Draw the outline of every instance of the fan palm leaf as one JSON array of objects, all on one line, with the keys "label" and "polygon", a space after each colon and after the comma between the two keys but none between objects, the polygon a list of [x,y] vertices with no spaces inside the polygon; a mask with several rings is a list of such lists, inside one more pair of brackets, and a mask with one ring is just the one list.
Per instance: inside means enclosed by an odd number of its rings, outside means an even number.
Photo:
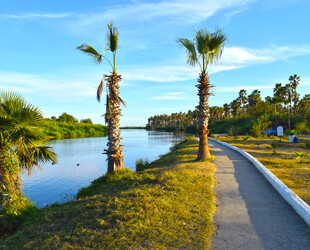
[{"label": "fan palm leaf", "polygon": [[51,161],[52,158],[54,163],[55,161],[56,163],[57,155],[51,151],[51,147],[38,144],[34,143],[33,145],[27,145],[27,146],[23,148],[23,150],[18,152],[18,156],[21,163],[21,168],[27,171],[28,175],[30,175],[32,170],[33,166],[35,166],[41,169],[40,163],[47,163]]},{"label": "fan palm leaf", "polygon": [[[45,162],[47,161],[56,162],[57,160],[54,153],[50,151],[47,155],[46,147],[42,143],[43,137],[41,133],[41,128],[43,120],[42,111],[30,104],[25,101],[19,94],[12,92],[0,92],[0,121],[4,121],[4,123],[1,123],[0,129],[1,133],[9,143],[11,148],[15,149],[18,155],[25,155],[29,153],[28,157],[32,156],[28,148],[32,148],[32,151],[35,150],[40,154],[40,150],[41,148],[45,150],[41,156],[48,155],[52,156],[50,158],[44,157],[41,160],[38,156],[36,162]],[[20,164],[22,165],[25,163],[21,161]]]},{"label": "fan palm leaf", "polygon": [[187,58],[187,62],[190,66],[194,67],[197,63],[199,63],[197,56],[195,45],[191,40],[183,38],[178,38],[177,41],[180,47],[184,47],[186,48]]},{"label": "fan palm leaf", "polygon": [[209,46],[208,42],[210,38],[211,35],[208,30],[204,29],[203,29],[199,31],[196,31],[196,35],[195,42],[197,49],[197,50],[200,55],[204,55],[208,53],[209,49],[208,46]]}]

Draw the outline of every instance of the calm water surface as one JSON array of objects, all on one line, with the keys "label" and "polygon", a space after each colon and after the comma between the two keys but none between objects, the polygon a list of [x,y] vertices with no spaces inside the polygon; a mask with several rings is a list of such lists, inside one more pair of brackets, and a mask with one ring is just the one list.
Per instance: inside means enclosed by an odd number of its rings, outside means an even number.
[{"label": "calm water surface", "polygon": [[[80,188],[90,185],[91,181],[106,173],[107,167],[106,155],[101,154],[106,147],[107,137],[95,137],[93,138],[85,138],[54,140],[49,143],[53,150],[58,156],[58,164],[54,165],[50,164],[46,164],[42,166],[44,171],[35,169],[29,178],[26,173],[23,175],[24,189],[24,193],[35,203],[37,207],[42,207],[57,202],[64,202],[73,197]],[[124,145],[124,166],[135,171],[135,161],[140,158],[152,161],[158,158],[162,154],[169,152],[170,147],[183,140],[183,136],[165,132],[159,132],[140,130],[122,130],[122,134]]]}]

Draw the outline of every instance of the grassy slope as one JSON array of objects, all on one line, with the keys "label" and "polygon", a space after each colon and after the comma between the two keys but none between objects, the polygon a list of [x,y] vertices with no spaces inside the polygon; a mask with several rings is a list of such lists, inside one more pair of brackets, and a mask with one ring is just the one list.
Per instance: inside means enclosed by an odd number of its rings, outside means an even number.
[{"label": "grassy slope", "polygon": [[[305,158],[302,164],[295,156],[294,151],[301,152],[307,152],[310,156],[310,140],[303,139],[303,143],[289,143],[286,141],[280,143],[278,139],[262,138],[251,138],[245,145],[241,137],[237,140],[230,138],[223,137],[221,138],[215,138],[229,143],[249,153],[256,158],[275,175],[286,185],[296,193],[301,198],[310,205],[310,157]],[[276,142],[283,146],[277,149],[275,155],[272,150],[265,148],[272,142]]]},{"label": "grassy slope", "polygon": [[119,171],[113,175],[107,175],[96,180],[87,188],[82,189],[78,195],[78,199],[61,205],[55,205],[42,209],[26,221],[18,231],[7,239],[0,241],[0,248],[27,248],[31,249],[44,248],[102,248],[113,249],[118,248],[122,249],[133,248],[164,248],[168,247],[181,248],[210,248],[210,238],[213,233],[212,215],[215,209],[212,188],[214,183],[213,179],[214,165],[208,162],[194,162],[198,148],[198,144],[195,138],[191,138],[177,146],[173,152],[167,154],[151,164],[149,169],[139,172],[133,172],[129,170]]}]

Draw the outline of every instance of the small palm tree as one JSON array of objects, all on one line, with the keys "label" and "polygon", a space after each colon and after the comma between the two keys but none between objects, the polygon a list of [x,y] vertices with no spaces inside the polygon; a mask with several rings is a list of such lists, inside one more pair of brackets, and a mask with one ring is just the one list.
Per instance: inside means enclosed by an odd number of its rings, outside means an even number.
[{"label": "small palm tree", "polygon": [[294,151],[294,153],[296,157],[294,158],[299,159],[300,159],[300,163],[302,164],[303,163],[303,159],[308,155],[308,152],[298,152]]},{"label": "small palm tree", "polygon": [[243,140],[244,144],[247,144],[247,142],[250,138],[250,136],[247,136],[243,137]]},{"label": "small palm tree", "polygon": [[273,149],[273,154],[276,154],[276,149],[277,149],[283,146],[283,145],[273,142],[268,145],[266,146],[269,148]]},{"label": "small palm tree", "polygon": [[118,75],[116,71],[116,55],[118,47],[118,39],[119,33],[117,29],[110,20],[110,22],[108,25],[108,32],[106,38],[107,42],[106,47],[104,54],[108,50],[112,52],[113,58],[112,64],[108,58],[98,52],[92,47],[88,45],[84,44],[77,47],[77,49],[85,53],[93,58],[94,62],[100,64],[104,58],[110,65],[112,69],[111,75],[105,75],[101,81],[98,87],[97,92],[97,99],[100,103],[101,96],[103,89],[103,80],[105,80],[107,89],[106,102],[106,106],[105,121],[108,125],[108,141],[107,145],[109,149],[105,150],[108,157],[108,173],[112,173],[116,170],[124,169],[123,160],[122,148],[120,143],[121,137],[119,126],[119,122],[121,114],[120,111],[120,103],[126,106],[125,102],[120,98],[119,93],[119,82],[122,80],[121,75]]},{"label": "small palm tree", "polygon": [[51,151],[50,147],[43,145],[43,138],[40,132],[40,128],[44,125],[42,113],[39,109],[28,103],[17,93],[5,92],[0,92],[0,207],[4,210],[14,204],[14,206],[23,209],[24,200],[21,189],[20,171],[27,170],[29,175],[34,166],[40,167],[39,163],[53,162],[54,164],[57,160],[56,155]]},{"label": "small palm tree", "polygon": [[260,142],[256,142],[253,144],[255,144],[257,149],[259,149],[259,145],[263,144]]},{"label": "small palm tree", "polygon": [[196,31],[196,36],[193,41],[189,40],[185,38],[178,38],[177,42],[180,46],[185,48],[187,53],[187,63],[191,66],[195,66],[198,64],[200,67],[200,73],[197,86],[198,90],[199,101],[198,110],[198,124],[199,146],[197,160],[201,160],[210,158],[210,153],[209,151],[207,137],[209,133],[208,127],[209,107],[208,101],[211,94],[212,88],[213,86],[210,84],[207,69],[208,65],[215,63],[219,60],[222,54],[224,48],[224,44],[227,39],[226,35],[221,31],[217,30],[213,33],[211,33],[205,29],[200,29],[202,30]]}]

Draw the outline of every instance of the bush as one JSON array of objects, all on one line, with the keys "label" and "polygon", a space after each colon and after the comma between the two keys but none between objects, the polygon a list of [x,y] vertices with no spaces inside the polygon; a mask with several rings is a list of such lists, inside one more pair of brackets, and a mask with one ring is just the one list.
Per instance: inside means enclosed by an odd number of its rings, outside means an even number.
[{"label": "bush", "polygon": [[297,131],[298,135],[300,135],[304,132],[309,130],[307,121],[302,121],[304,122],[300,122],[295,125],[295,130]]},{"label": "bush", "polygon": [[210,134],[218,134],[227,133],[227,132],[231,135],[247,135],[250,130],[253,124],[253,123],[250,118],[247,118],[243,117],[241,118],[232,118],[228,120],[217,121],[209,124],[209,128]]},{"label": "bush", "polygon": [[262,131],[266,130],[266,129],[272,125],[272,123],[267,116],[263,116],[257,120],[253,125],[250,132],[253,137],[260,137],[262,135]]},{"label": "bush", "polygon": [[70,137],[89,136],[93,136],[97,135],[99,136],[103,136],[107,135],[107,127],[99,124],[81,123],[73,123],[57,122],[47,121],[44,127],[43,133],[45,136],[58,137],[56,138],[63,137]]},{"label": "bush", "polygon": [[142,160],[144,159],[137,159],[136,162],[136,171],[141,171],[149,167],[150,163],[148,160],[149,159]]}]

